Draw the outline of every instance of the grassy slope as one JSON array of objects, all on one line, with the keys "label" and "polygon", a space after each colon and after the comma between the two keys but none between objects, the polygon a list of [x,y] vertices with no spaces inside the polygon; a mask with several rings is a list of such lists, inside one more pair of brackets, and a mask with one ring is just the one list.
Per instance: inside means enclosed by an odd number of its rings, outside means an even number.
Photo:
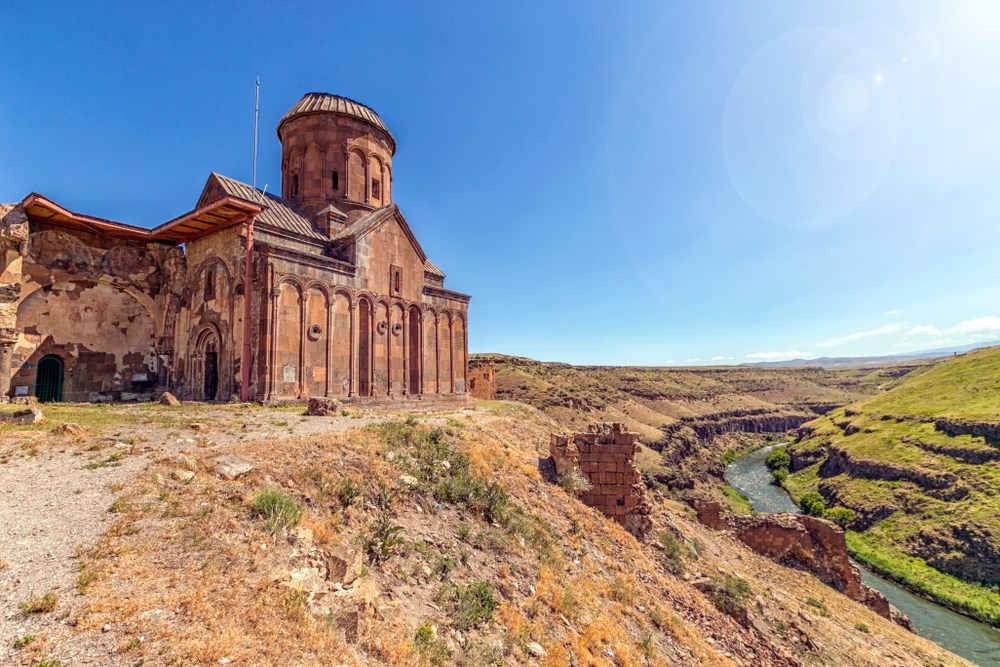
[{"label": "grassy slope", "polygon": [[[1000,596],[994,589],[948,575],[968,572],[962,565],[970,560],[968,535],[972,535],[993,554],[1000,548],[1000,469],[995,462],[975,463],[969,462],[995,453],[995,448],[980,437],[947,435],[935,429],[932,419],[943,417],[984,422],[1000,421],[1000,348],[990,348],[937,363],[906,378],[898,387],[880,396],[830,413],[810,424],[812,434],[790,447],[795,454],[818,462],[790,476],[788,486],[793,495],[818,489],[831,499],[875,519],[867,529],[851,534],[848,540],[856,556],[912,588],[963,611],[995,623],[1000,622]],[[870,475],[843,473],[823,478],[821,470],[823,455],[832,447],[846,453],[855,462],[877,462],[900,474]],[[982,562],[984,573],[996,577],[996,563]],[[968,489],[966,497],[948,497],[959,486]],[[930,488],[920,480],[940,480],[941,489]]]}]

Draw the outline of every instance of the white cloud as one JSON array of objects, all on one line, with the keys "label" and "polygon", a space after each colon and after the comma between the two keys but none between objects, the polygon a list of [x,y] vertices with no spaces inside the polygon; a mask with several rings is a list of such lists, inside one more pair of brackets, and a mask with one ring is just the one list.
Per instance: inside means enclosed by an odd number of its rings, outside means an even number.
[{"label": "white cloud", "polygon": [[901,310],[890,310],[885,312],[886,315],[891,316],[897,316],[902,314],[904,312]]},{"label": "white cloud", "polygon": [[939,336],[943,333],[940,329],[932,325],[928,325],[926,326],[916,326],[910,329],[906,334],[906,336]]},{"label": "white cloud", "polygon": [[828,339],[818,344],[826,347],[839,345],[870,337],[883,335],[900,332],[903,326],[896,324],[890,324],[870,330],[853,333],[838,337]]},{"label": "white cloud", "polygon": [[993,316],[986,316],[961,322],[950,330],[955,333],[966,334],[974,334],[990,332],[995,332],[1000,333],[1000,318]]},{"label": "white cloud", "polygon": [[745,358],[749,359],[767,361],[781,360],[807,357],[812,356],[805,352],[793,351],[782,352],[778,351],[773,351],[769,352],[765,352],[753,353],[745,355]]},{"label": "white cloud", "polygon": [[711,357],[711,361],[725,361],[732,360],[736,359],[736,357],[730,356],[718,355]]}]

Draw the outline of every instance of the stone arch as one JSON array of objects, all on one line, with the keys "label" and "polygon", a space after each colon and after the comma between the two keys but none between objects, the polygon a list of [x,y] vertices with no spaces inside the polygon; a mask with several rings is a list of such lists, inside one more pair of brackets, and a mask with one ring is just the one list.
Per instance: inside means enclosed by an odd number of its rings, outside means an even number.
[{"label": "stone arch", "polygon": [[59,270],[79,274],[91,272],[95,265],[95,259],[91,250],[72,235],[56,230],[48,230],[29,234],[27,255],[30,261],[45,267],[47,272],[53,270]]},{"label": "stone arch", "polygon": [[466,322],[464,316],[457,311],[452,319],[452,358],[454,366],[454,391],[457,393],[465,393],[467,380],[466,337]]},{"label": "stone arch", "polygon": [[189,376],[191,380],[189,395],[203,401],[214,401],[224,397],[222,393],[223,387],[223,346],[221,333],[215,324],[209,323],[201,326],[193,339],[193,348],[190,358]]},{"label": "stone arch", "polygon": [[390,330],[391,322],[391,306],[386,299],[381,298],[376,301],[374,309],[373,364],[373,395],[380,396],[386,395],[390,388],[390,350],[392,335]]},{"label": "stone arch", "polygon": [[408,310],[408,320],[407,345],[406,356],[408,364],[407,372],[408,385],[407,389],[409,394],[418,395],[423,393],[423,318],[420,308],[415,304],[411,304]]},{"label": "stone arch", "polygon": [[325,396],[327,392],[327,374],[329,366],[329,329],[330,301],[327,289],[323,284],[313,281],[307,287],[305,293],[305,339],[303,343],[303,384],[307,396]]},{"label": "stone arch", "polygon": [[367,184],[368,176],[368,162],[363,152],[357,148],[351,148],[348,153],[348,169],[350,181],[348,185],[347,195],[350,199],[361,202],[368,202],[368,188]]},{"label": "stone arch", "polygon": [[368,184],[370,196],[369,199],[374,206],[379,207],[383,205],[384,197],[384,176],[383,169],[384,165],[380,157],[375,154],[370,154],[368,161],[369,169]]},{"label": "stone arch", "polygon": [[133,245],[123,245],[108,250],[100,260],[100,269],[103,273],[128,282],[148,284],[150,289],[153,293],[158,293],[161,283],[161,266],[157,258],[144,247]]},{"label": "stone arch", "polygon": [[405,311],[402,303],[394,300],[389,310],[388,352],[389,356],[389,391],[393,394],[401,394],[405,387],[405,362],[406,348],[404,344],[406,336],[406,331],[404,327],[404,315]]},{"label": "stone arch", "polygon": [[302,185],[300,181],[303,170],[302,150],[297,146],[289,151],[287,159],[284,165],[282,182],[283,188],[283,198],[288,199],[293,199],[299,196]]},{"label": "stone arch", "polygon": [[439,392],[438,379],[439,366],[438,361],[438,317],[435,309],[427,306],[424,310],[423,333],[423,369],[424,389],[426,393],[434,394]]},{"label": "stone arch", "polygon": [[359,395],[364,396],[372,395],[373,386],[372,381],[372,347],[374,308],[370,299],[366,296],[360,296],[358,300],[358,352],[359,356],[358,367],[358,387]]},{"label": "stone arch", "polygon": [[352,346],[354,337],[351,330],[352,321],[351,312],[352,302],[350,294],[346,289],[334,289],[331,297],[330,308],[330,361],[328,371],[330,375],[329,386],[331,395],[338,396],[347,396],[350,391],[352,358],[353,360]]},{"label": "stone arch", "polygon": [[[194,307],[198,304],[217,299],[221,302],[227,302],[233,289],[233,280],[231,271],[225,261],[217,257],[210,257],[201,262],[190,276],[190,287],[193,298],[190,306]],[[219,269],[221,269],[223,284],[218,281]]]},{"label": "stone arch", "polygon": [[452,326],[451,311],[443,310],[439,313],[438,320],[438,383],[439,393],[454,393],[452,354]]},{"label": "stone arch", "polygon": [[301,307],[304,294],[302,284],[294,278],[287,276],[278,281],[276,288],[278,292],[275,315],[276,333],[274,343],[274,360],[275,388],[273,393],[277,396],[291,396],[298,397],[299,393],[301,369],[302,321]]},{"label": "stone arch", "polygon": [[[325,150],[324,174],[323,177],[325,181],[324,191],[328,192],[335,196],[342,196],[346,190],[346,168],[344,147],[335,142],[328,145]],[[336,173],[336,187],[334,187],[334,173]]]}]

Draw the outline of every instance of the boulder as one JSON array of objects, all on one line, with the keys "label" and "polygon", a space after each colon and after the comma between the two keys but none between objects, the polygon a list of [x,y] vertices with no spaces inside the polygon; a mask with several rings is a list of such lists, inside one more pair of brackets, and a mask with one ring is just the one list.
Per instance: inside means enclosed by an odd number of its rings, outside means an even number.
[{"label": "boulder", "polygon": [[341,409],[340,402],[334,399],[323,397],[310,397],[307,405],[306,415],[311,416],[334,416],[339,414]]},{"label": "boulder", "polygon": [[251,471],[256,467],[254,463],[242,457],[230,454],[221,456],[214,459],[214,469],[217,475],[225,479],[235,479]]},{"label": "boulder", "polygon": [[359,577],[361,572],[363,563],[362,559],[362,555],[360,551],[351,549],[343,551],[337,554],[327,554],[327,579],[334,582],[346,585],[351,583]]},{"label": "boulder", "polygon": [[89,435],[89,432],[77,423],[64,422],[57,426],[53,431],[54,434],[72,437],[85,437]]},{"label": "boulder", "polygon": [[191,482],[195,477],[195,473],[187,470],[176,469],[171,472],[171,477],[182,484],[186,484]]},{"label": "boulder", "polygon": [[160,397],[159,402],[164,405],[173,406],[180,406],[181,402],[170,392],[163,392]]},{"label": "boulder", "polygon": [[40,423],[44,417],[40,409],[31,406],[30,408],[13,412],[0,413],[0,422],[11,423],[17,425],[30,425]]}]

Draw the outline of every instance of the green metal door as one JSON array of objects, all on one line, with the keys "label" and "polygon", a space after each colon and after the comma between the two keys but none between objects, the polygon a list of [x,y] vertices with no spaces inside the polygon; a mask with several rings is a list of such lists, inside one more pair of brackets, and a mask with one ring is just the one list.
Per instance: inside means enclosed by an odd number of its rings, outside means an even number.
[{"label": "green metal door", "polygon": [[52,355],[41,358],[37,368],[35,394],[40,402],[62,401],[63,377],[63,362],[59,357]]}]

